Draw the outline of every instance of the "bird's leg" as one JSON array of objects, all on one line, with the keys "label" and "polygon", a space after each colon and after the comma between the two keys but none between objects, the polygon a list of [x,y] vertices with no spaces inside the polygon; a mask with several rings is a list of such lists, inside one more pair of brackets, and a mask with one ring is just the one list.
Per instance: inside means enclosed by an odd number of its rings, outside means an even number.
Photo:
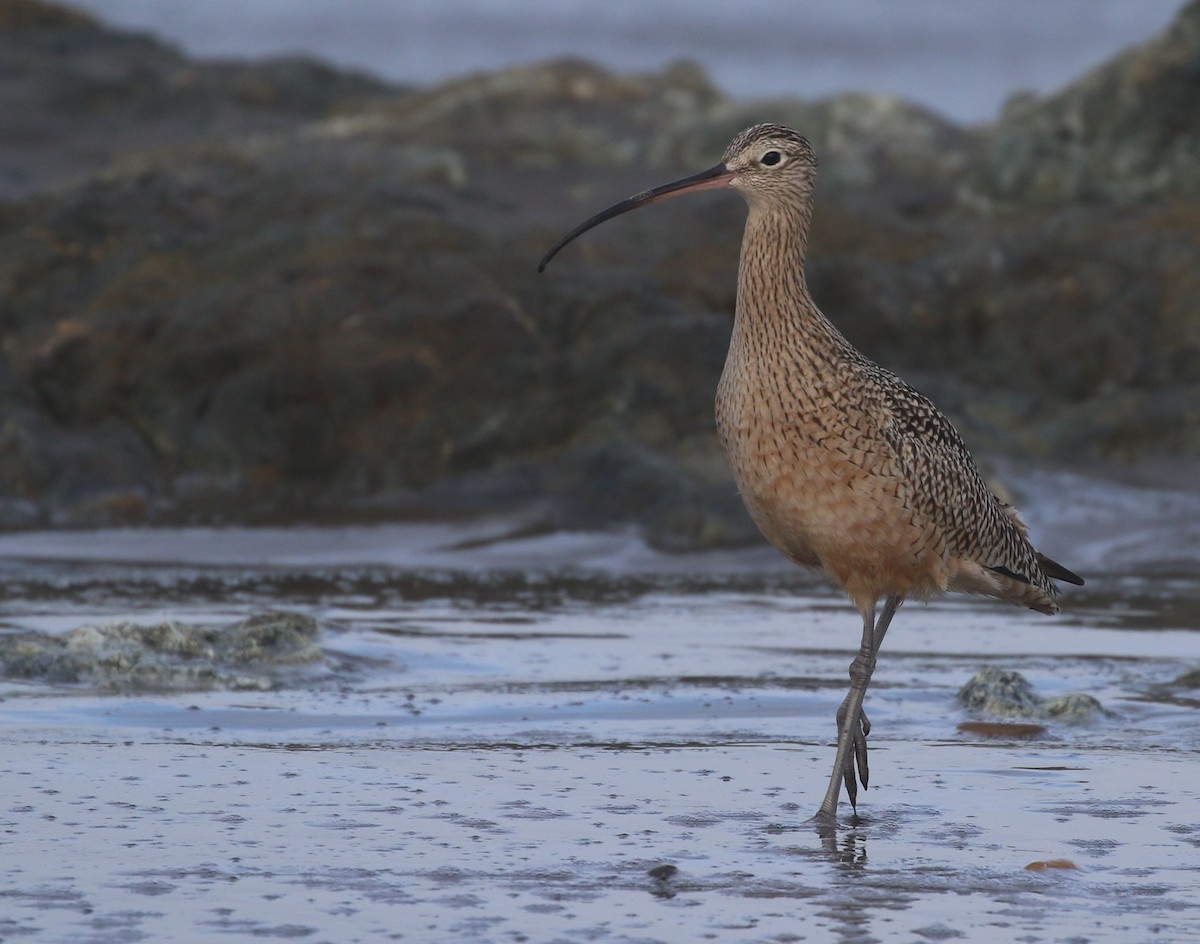
[{"label": "bird's leg", "polygon": [[[859,778],[864,789],[868,786],[869,770],[866,737],[870,734],[871,725],[865,709],[861,707],[866,688],[873,674],[878,653],[891,621],[902,600],[898,597],[890,597],[885,602],[884,608],[872,630],[872,649],[869,661],[866,666],[866,680],[859,698],[859,724],[851,726],[853,737],[852,751]],[[853,806],[857,797],[857,786],[854,779],[854,768],[848,757],[845,763],[845,780],[847,792]],[[840,731],[851,700],[849,692],[838,713],[837,719]],[[854,668],[852,664],[850,678],[854,678]],[[857,659],[864,657],[861,649]]]},{"label": "bird's leg", "polygon": [[816,819],[830,824],[835,821],[837,803],[843,782],[852,805],[856,805],[857,795],[856,767],[865,788],[868,780],[867,745],[866,738],[870,731],[870,723],[863,709],[865,694],[875,667],[877,655],[892,618],[901,602],[900,596],[887,597],[882,611],[876,621],[874,604],[863,610],[863,633],[860,649],[850,667],[850,689],[837,714],[839,733],[838,745],[829,786]]},{"label": "bird's leg", "polygon": [[[824,799],[814,820],[829,825],[836,823],[836,809],[848,763],[852,763],[855,737],[859,736],[865,745],[860,719],[862,700],[865,690],[861,668],[865,665],[864,654],[869,658],[874,646],[875,606],[873,602],[870,607],[863,610],[863,634],[859,652],[850,666],[851,688],[836,714],[839,735],[831,779]],[[856,689],[862,692],[856,703],[855,697]],[[852,803],[856,797],[852,795]]]}]

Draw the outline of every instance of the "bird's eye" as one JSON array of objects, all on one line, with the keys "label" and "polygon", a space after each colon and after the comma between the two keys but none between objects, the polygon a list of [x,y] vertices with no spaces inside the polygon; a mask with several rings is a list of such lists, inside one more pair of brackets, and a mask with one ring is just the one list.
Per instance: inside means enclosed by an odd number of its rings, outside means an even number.
[{"label": "bird's eye", "polygon": [[760,163],[765,166],[774,166],[779,164],[782,160],[782,154],[776,150],[769,150],[763,154],[760,159]]}]

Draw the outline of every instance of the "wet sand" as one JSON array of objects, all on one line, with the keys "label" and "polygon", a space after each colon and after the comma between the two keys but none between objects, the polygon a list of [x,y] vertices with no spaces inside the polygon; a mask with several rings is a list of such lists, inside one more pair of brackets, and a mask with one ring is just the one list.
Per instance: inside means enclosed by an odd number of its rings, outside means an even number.
[{"label": "wet sand", "polygon": [[[965,597],[903,608],[867,699],[873,724],[871,782],[855,819],[844,805],[837,835],[823,839],[804,823],[820,802],[833,756],[834,718],[857,636],[857,614],[837,595],[760,552],[677,558],[654,555],[629,535],[576,535],[480,544],[485,525],[420,528],[12,535],[0,539],[6,587],[2,632],[36,637],[112,620],[213,626],[276,609],[311,615],[320,624],[323,661],[310,665],[255,663],[269,690],[164,691],[27,677],[0,680],[3,882],[0,892],[0,940],[197,940],[213,935],[329,941],[991,941],[1131,942],[1200,940],[1200,684],[1178,680],[1200,663],[1200,583],[1184,573],[1101,572],[1063,598],[1065,615],[1053,619]],[[1106,711],[1081,724],[1045,719],[1041,734],[991,737],[958,728],[974,718],[955,703],[957,689],[984,665],[1021,671],[1043,697],[1087,691]],[[1027,868],[1063,859],[1075,867]]]}]

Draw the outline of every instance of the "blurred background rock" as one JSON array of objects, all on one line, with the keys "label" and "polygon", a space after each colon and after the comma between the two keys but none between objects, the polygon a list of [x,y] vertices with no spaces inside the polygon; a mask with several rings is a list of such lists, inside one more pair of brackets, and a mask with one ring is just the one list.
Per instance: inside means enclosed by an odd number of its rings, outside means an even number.
[{"label": "blurred background rock", "polygon": [[[707,547],[753,540],[715,439],[710,407],[731,324],[743,205],[729,196],[684,201],[592,233],[537,277],[536,259],[565,228],[628,193],[710,165],[741,126],[768,119],[804,129],[822,158],[810,277],[817,301],[859,348],[916,383],[953,417],[976,452],[1071,464],[1133,462],[1185,478],[1200,450],[1200,1],[1088,7],[1142,11],[1135,25],[1078,15],[1050,39],[1027,27],[997,46],[1006,69],[1021,39],[1061,68],[1139,25],[1126,49],[1060,87],[1031,65],[1036,91],[1013,95],[996,116],[990,90],[1013,78],[953,35],[984,35],[954,12],[947,26],[930,13],[895,26],[869,21],[849,51],[813,28],[822,55],[798,56],[788,81],[785,38],[765,0],[753,26],[772,37],[757,54],[747,32],[718,26],[692,37],[690,50],[724,49],[712,67],[687,60],[640,70],[644,41],[610,69],[573,57],[504,66],[434,82],[416,50],[427,5],[412,6],[415,29],[395,58],[427,70],[414,77],[381,68],[364,39],[359,71],[300,56],[243,60],[198,58],[159,38],[104,22],[138,13],[127,0],[71,8],[28,0],[0,0],[0,526],[11,528],[165,522],[343,521],[521,511],[531,527],[593,527],[633,521],[661,548]],[[827,60],[866,62],[862,91],[832,91]],[[537,37],[503,40],[495,30],[475,42],[519,56]],[[880,92],[889,60],[919,103]],[[911,36],[925,71],[884,53]],[[355,8],[360,37],[372,34],[369,4]]]}]

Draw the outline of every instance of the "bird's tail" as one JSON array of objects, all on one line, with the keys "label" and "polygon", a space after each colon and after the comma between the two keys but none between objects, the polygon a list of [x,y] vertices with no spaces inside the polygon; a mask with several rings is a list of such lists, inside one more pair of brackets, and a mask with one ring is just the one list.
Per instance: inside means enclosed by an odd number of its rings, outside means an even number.
[{"label": "bird's tail", "polygon": [[1082,587],[1085,583],[1084,579],[1062,565],[1038,551],[1037,558],[1044,573],[1050,578]]}]

